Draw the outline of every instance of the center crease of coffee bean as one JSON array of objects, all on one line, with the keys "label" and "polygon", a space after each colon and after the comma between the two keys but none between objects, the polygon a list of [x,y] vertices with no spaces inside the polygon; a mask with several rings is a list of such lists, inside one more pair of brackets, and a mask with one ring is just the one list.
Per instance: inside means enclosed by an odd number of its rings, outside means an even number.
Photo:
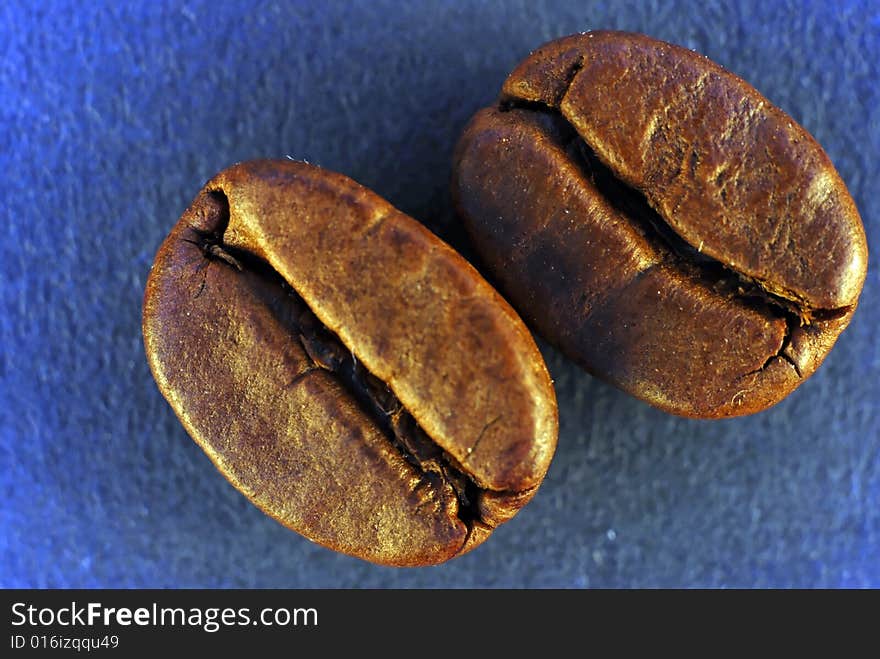
[{"label": "center crease of coffee bean", "polygon": [[[788,352],[793,333],[798,327],[807,326],[816,321],[830,320],[848,314],[852,308],[824,309],[811,308],[800,300],[790,299],[769,291],[766,286],[729,266],[704,254],[678,234],[649,203],[644,194],[617,178],[610,168],[601,161],[595,152],[557,108],[538,101],[529,101],[508,97],[499,102],[499,111],[525,110],[537,114],[547,132],[607,202],[631,222],[661,256],[661,262],[650,266],[637,275],[642,277],[662,263],[669,265],[718,294],[735,300],[744,306],[785,320],[785,329],[782,342],[777,352],[770,355],[759,369],[742,375],[749,376],[766,368],[778,357],[791,364],[799,377],[803,377],[799,366]],[[577,62],[567,74],[570,83],[583,66]]]},{"label": "center crease of coffee bean", "polygon": [[385,383],[368,371],[334,333],[322,324],[306,302],[270,264],[253,254],[223,244],[223,234],[229,222],[228,199],[220,190],[212,193],[225,212],[216,230],[208,232],[192,227],[198,239],[187,241],[199,247],[206,259],[241,272],[247,271],[269,281],[278,292],[273,299],[263,297],[262,301],[302,347],[312,364],[286,385],[293,386],[320,369],[331,373],[373,421],[402,456],[438,494],[442,492],[444,482],[451,487],[458,501],[458,518],[472,531],[474,523],[483,523],[478,504],[481,488],[458,462],[431,439]]}]

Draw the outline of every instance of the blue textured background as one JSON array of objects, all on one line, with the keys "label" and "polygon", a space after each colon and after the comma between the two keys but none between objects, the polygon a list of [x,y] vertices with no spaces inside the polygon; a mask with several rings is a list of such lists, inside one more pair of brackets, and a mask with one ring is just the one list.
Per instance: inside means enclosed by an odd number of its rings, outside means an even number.
[{"label": "blue textured background", "polygon": [[[32,587],[204,587],[880,586],[880,359],[877,342],[880,120],[880,7],[877,2],[652,2],[356,3],[206,2],[85,3],[80,2],[0,2],[0,221],[0,431],[0,585]],[[541,344],[559,393],[561,436],[550,474],[535,500],[476,552],[427,570],[381,568],[317,547],[264,516],[229,485],[185,433],[151,379],[142,348],[140,310],[146,275],[159,243],[206,179],[238,159],[292,155],[353,176],[466,251],[447,193],[451,149],[469,115],[492,100],[509,70],[533,48],[552,38],[597,27],[634,30],[692,47],[741,75],[803,124],[826,149],[852,192],[866,224],[872,258],[860,309],[820,371],[778,407],[752,417],[718,422],[688,421],[665,415],[593,379]]]}]

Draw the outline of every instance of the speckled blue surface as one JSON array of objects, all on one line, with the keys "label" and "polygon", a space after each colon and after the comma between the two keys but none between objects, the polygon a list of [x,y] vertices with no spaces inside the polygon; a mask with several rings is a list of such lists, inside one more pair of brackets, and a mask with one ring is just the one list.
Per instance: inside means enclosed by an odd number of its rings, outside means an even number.
[{"label": "speckled blue surface", "polygon": [[[880,121],[880,6],[875,2],[515,2],[481,3],[193,2],[92,3],[6,1],[0,4],[0,217],[4,231],[0,254],[0,587],[393,587],[880,586],[880,380],[878,272]],[[475,553],[426,570],[382,568],[324,550],[266,518],[224,480],[186,434],[152,381],[141,344],[140,311],[145,277],[160,242],[207,177],[239,159],[292,155],[344,173],[372,188],[467,252],[467,245],[451,210],[447,189],[451,149],[468,116],[493,98],[507,73],[529,50],[557,36],[600,27],[633,30],[692,47],[741,75],[803,124],[827,150],[863,213],[872,259],[860,309],[819,372],[779,406],[753,417],[716,422],[689,421],[665,415],[587,376],[545,344],[542,348],[557,386],[561,427],[559,448],[545,483],[535,500]]]}]

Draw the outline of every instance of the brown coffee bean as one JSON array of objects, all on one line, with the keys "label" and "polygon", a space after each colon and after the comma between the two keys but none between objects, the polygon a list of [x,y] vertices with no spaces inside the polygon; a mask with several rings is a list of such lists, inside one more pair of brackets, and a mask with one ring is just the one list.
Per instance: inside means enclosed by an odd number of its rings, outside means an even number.
[{"label": "brown coffee bean", "polygon": [[481,256],[511,303],[533,327],[586,369],[647,402],[675,414],[697,417],[726,417],[756,412],[780,401],[815,371],[853,315],[866,273],[867,245],[858,210],[825,152],[801,126],[738,77],[693,51],[636,34],[598,31],[559,39],[536,50],[507,78],[497,105],[478,112],[465,130],[455,153],[453,197]]},{"label": "brown coffee bean", "polygon": [[556,398],[543,360],[520,317],[468,263],[427,229],[351,179],[313,166],[289,161],[253,161],[227,169],[208,182],[160,248],[146,286],[143,323],[146,350],[156,382],[187,430],[230,482],[269,515],[321,545],[374,562],[392,565],[436,564],[474,548],[532,497],[546,472],[557,442]]}]

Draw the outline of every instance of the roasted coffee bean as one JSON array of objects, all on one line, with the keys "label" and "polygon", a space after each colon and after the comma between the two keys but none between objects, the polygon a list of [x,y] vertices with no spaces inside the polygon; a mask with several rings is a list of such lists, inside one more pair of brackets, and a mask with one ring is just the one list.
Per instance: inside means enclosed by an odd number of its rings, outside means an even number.
[{"label": "roasted coffee bean", "polygon": [[147,283],[142,320],[146,351],[156,382],[189,433],[231,483],[270,516],[321,545],[377,563],[403,566],[439,563],[473,548],[533,497],[545,474],[557,442],[556,398],[543,360],[526,326],[493,288],[459,255],[417,222],[352,180],[317,167],[290,161],[256,161],[232,166],[209,181],[160,248]]},{"label": "roasted coffee bean", "polygon": [[535,51],[508,76],[496,105],[478,112],[462,134],[454,159],[453,197],[480,256],[501,290],[531,326],[587,370],[659,408],[678,415],[713,418],[753,413],[779,402],[816,370],[852,317],[866,273],[867,245],[859,214],[845,186],[824,151],[802,127],[741,79],[693,51],[636,34],[598,31],[555,40]]}]

